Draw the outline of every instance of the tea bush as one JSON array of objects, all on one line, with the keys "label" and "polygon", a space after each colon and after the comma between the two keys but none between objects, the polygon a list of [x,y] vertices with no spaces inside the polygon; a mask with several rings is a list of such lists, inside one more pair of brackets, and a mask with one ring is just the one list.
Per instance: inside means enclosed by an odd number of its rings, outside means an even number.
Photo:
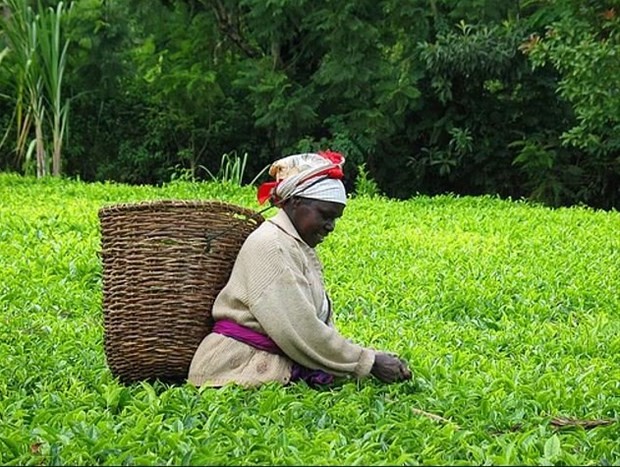
[{"label": "tea bush", "polygon": [[[337,309],[336,322],[343,334],[362,344],[397,352],[410,361],[415,378],[410,382],[387,386],[371,379],[343,383],[331,389],[313,390],[302,384],[282,387],[274,383],[248,390],[232,387],[199,390],[188,385],[142,384],[123,386],[114,379],[106,365],[103,343],[102,294],[98,209],[106,204],[162,198],[187,199],[220,199],[257,209],[253,189],[230,184],[175,182],[161,187],[91,184],[65,180],[38,180],[6,174],[0,176],[0,461],[4,465],[185,465],[216,464],[239,465],[480,465],[607,465],[620,463],[618,396],[620,389],[620,269],[620,214],[577,207],[557,209],[488,197],[420,196],[407,201],[362,197],[351,199],[335,233],[318,248],[325,266],[325,281]],[[596,427],[560,426],[555,419],[609,422]]]}]

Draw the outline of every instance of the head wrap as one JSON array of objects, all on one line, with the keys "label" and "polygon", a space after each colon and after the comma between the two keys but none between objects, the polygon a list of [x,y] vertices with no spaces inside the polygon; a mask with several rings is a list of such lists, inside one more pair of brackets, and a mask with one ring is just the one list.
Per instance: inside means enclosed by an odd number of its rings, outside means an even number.
[{"label": "head wrap", "polygon": [[266,182],[259,187],[257,195],[259,203],[263,204],[268,198],[274,204],[280,204],[284,201],[294,196],[346,204],[346,193],[345,188],[341,180],[344,176],[342,169],[345,159],[340,153],[329,151],[314,153],[307,153],[292,155],[276,161],[270,166],[269,174],[277,180],[273,182]]}]

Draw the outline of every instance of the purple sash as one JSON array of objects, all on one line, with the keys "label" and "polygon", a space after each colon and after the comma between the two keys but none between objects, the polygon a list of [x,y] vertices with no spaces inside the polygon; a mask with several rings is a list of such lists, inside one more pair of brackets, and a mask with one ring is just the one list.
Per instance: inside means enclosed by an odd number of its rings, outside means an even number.
[{"label": "purple sash", "polygon": [[[280,355],[285,355],[273,340],[267,336],[237,323],[231,320],[224,319],[216,321],[212,331],[219,334],[229,337],[261,350]],[[324,385],[329,385],[334,381],[334,376],[321,370],[312,370],[297,363],[293,362],[291,381],[303,380],[308,384],[312,386],[317,384]]]}]

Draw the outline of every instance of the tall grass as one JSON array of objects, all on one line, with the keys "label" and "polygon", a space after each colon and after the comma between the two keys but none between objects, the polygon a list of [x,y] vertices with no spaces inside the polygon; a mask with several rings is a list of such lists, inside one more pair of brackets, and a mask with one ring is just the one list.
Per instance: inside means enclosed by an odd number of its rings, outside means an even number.
[{"label": "tall grass", "polygon": [[42,32],[39,40],[39,44],[42,77],[45,88],[50,115],[50,129],[52,137],[52,175],[59,176],[61,172],[61,163],[62,147],[68,122],[69,100],[64,97],[62,85],[66,67],[69,40],[63,40],[61,36],[61,24],[66,13],[64,2],[60,1],[55,8],[50,8],[38,17]]},{"label": "tall grass", "polygon": [[[6,0],[5,4],[9,14],[5,17],[0,15],[0,31],[7,44],[1,55],[0,66],[9,66],[14,71],[9,75],[11,82],[0,83],[12,91],[0,96],[13,100],[16,135],[15,153],[22,162],[27,173],[32,165],[32,155],[35,154],[36,174],[40,177],[47,175],[51,166],[52,174],[58,176],[61,172],[61,162],[62,146],[67,126],[69,101],[63,97],[62,84],[66,66],[68,41],[61,38],[61,25],[67,10],[63,2],[59,2],[55,9],[50,7],[45,9],[39,1],[36,12],[26,0]],[[50,165],[47,147],[51,138],[52,158]]]},{"label": "tall grass", "polygon": [[[205,167],[201,165],[199,166],[208,173],[210,180],[214,182],[229,183],[238,186],[242,186],[244,178],[248,154],[244,153],[241,157],[234,153],[224,153],[221,158],[218,173],[214,174]],[[270,168],[266,165],[249,183],[249,185],[253,185],[260,176]]]},{"label": "tall grass", "polygon": [[[0,16],[0,31],[6,44],[4,66],[9,66],[12,72],[9,76],[14,79],[2,85],[12,91],[3,97],[14,99],[14,114],[16,129],[16,142],[15,151],[19,159],[23,161],[25,166],[29,165],[34,148],[36,148],[37,175],[44,175],[46,167],[41,163],[44,159],[44,144],[40,136],[42,132],[43,116],[42,81],[37,71],[36,51],[38,35],[37,22],[33,11],[24,0],[7,0],[6,4],[9,14],[5,16]],[[30,139],[33,124],[35,129],[35,139]]]},{"label": "tall grass", "polygon": [[[580,208],[553,209],[488,197],[419,197],[405,202],[366,197],[352,198],[335,232],[318,249],[325,265],[325,279],[336,309],[336,322],[342,333],[361,344],[397,352],[410,361],[415,376],[412,382],[386,386],[372,379],[347,382],[328,390],[312,390],[302,384],[283,387],[273,383],[251,391],[233,387],[200,390],[187,385],[138,384],[127,388],[115,381],[106,366],[102,338],[101,272],[97,210],[104,204],[160,198],[220,199],[257,209],[253,189],[229,184],[176,182],[157,188],[0,176],[0,464],[156,465],[255,464],[280,465],[611,465],[620,463],[618,396],[620,388],[620,237],[620,214]],[[600,426],[578,426],[588,421]]]}]

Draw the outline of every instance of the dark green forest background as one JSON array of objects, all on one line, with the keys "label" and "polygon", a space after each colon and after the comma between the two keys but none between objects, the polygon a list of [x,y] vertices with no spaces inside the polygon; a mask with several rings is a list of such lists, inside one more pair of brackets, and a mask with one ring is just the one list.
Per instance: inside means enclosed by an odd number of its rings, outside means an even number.
[{"label": "dark green forest background", "polygon": [[350,190],[361,170],[388,196],[405,199],[419,193],[489,194],[538,201],[553,206],[582,204],[605,209],[620,208],[620,6],[618,1],[570,0],[82,0],[76,2],[0,0],[0,170],[29,174],[77,177],[86,181],[112,180],[135,184],[162,184],[176,177],[207,180],[222,169],[223,155],[248,158],[243,182],[262,181],[262,169],[275,158],[298,152],[330,148],[347,155],[347,184]]}]

